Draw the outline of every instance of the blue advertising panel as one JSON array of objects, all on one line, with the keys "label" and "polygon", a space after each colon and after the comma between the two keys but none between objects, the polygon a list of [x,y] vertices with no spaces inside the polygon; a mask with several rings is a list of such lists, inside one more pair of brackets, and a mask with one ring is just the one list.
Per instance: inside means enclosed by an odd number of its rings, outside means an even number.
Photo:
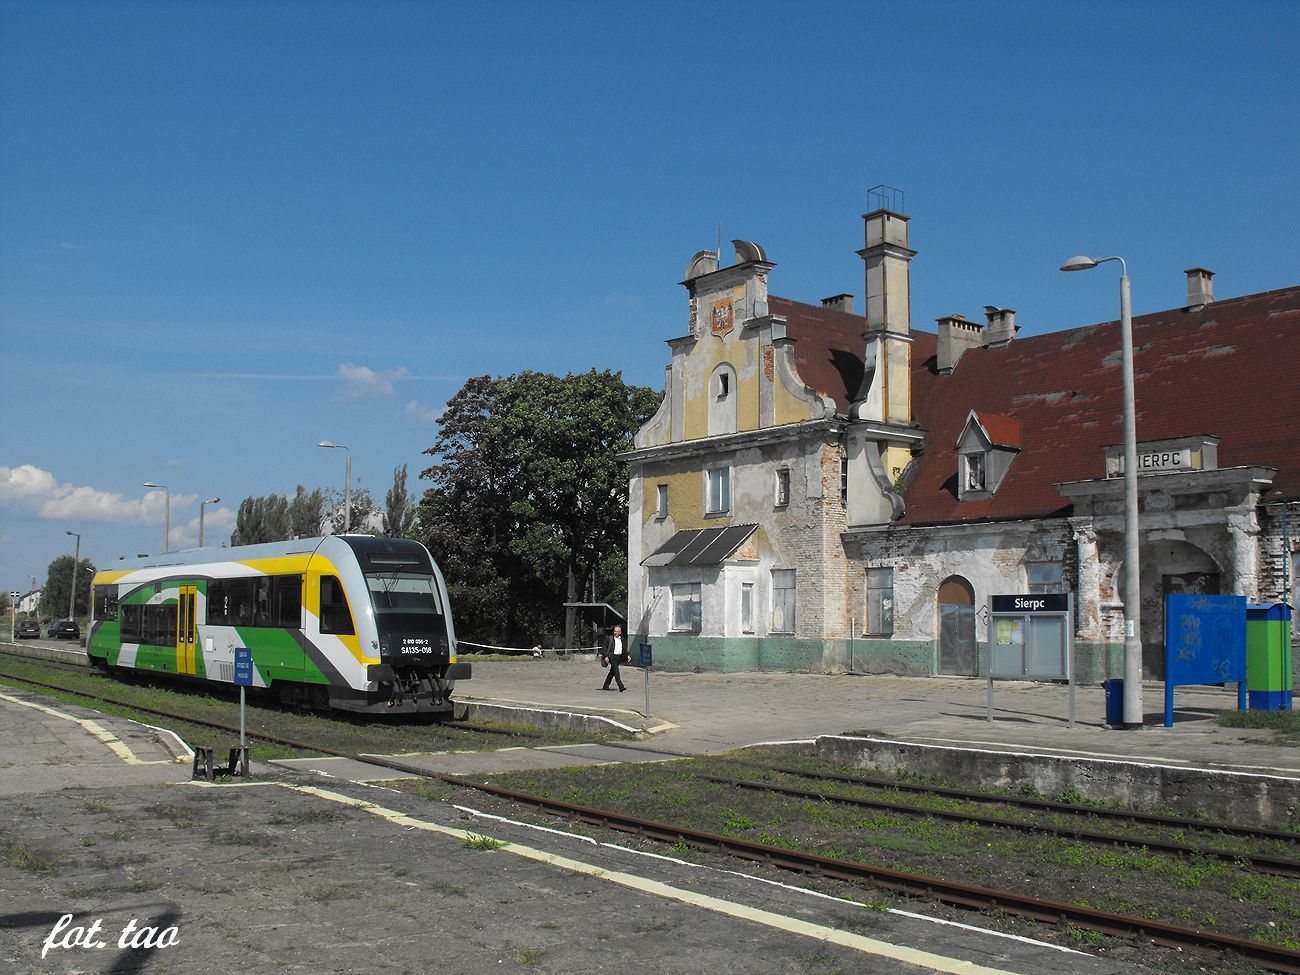
[{"label": "blue advertising panel", "polygon": [[652,645],[648,644],[639,644],[639,667],[646,668],[652,666]]},{"label": "blue advertising panel", "polygon": [[1232,595],[1168,594],[1166,598],[1165,629],[1166,696],[1165,727],[1173,726],[1173,688],[1182,685],[1239,682],[1239,707],[1244,708],[1246,672],[1246,597]]}]

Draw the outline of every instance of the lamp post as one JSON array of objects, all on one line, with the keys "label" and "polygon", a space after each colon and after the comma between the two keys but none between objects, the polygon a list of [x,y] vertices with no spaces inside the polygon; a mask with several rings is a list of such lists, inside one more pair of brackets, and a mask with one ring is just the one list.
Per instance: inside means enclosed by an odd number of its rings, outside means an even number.
[{"label": "lamp post", "polygon": [[344,533],[350,532],[350,492],[351,464],[350,449],[346,446],[327,441],[319,441],[317,446],[325,448],[344,449],[346,454],[345,471],[345,496],[344,500],[345,516]]},{"label": "lamp post", "polygon": [[68,530],[64,533],[69,536],[76,536],[76,541],[70,596],[70,604],[68,618],[70,620],[74,620],[76,584],[77,572],[79,561],[79,549],[81,533]]},{"label": "lamp post", "polygon": [[169,489],[166,485],[153,482],[145,482],[142,486],[150,488],[162,488],[165,492],[165,517],[162,553],[165,554],[169,552],[170,512],[170,494]]},{"label": "lamp post", "polygon": [[198,547],[200,548],[204,547],[204,528],[205,506],[210,503],[220,503],[220,497],[214,497],[201,501],[200,508]]},{"label": "lamp post", "polygon": [[1059,268],[1066,272],[1091,269],[1111,260],[1121,265],[1120,300],[1123,390],[1125,576],[1124,600],[1125,630],[1123,721],[1125,728],[1132,729],[1142,727],[1143,711],[1141,686],[1142,658],[1139,570],[1139,537],[1135,401],[1130,282],[1125,261],[1117,256],[1095,259],[1080,255],[1070,259]]}]

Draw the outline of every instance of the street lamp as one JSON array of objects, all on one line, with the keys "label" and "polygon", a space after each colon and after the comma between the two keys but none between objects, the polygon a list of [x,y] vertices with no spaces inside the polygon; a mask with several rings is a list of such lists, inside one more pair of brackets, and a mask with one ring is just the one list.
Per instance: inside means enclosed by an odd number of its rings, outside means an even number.
[{"label": "street lamp", "polygon": [[350,532],[350,494],[351,462],[350,451],[348,447],[328,441],[319,441],[317,446],[325,448],[344,449],[346,454],[345,471],[345,497],[344,501],[345,513],[344,533]]},{"label": "street lamp", "polygon": [[210,503],[219,503],[221,499],[217,497],[212,498],[201,501],[200,508],[198,545],[201,549],[204,545],[204,528],[205,506]]},{"label": "street lamp", "polygon": [[74,620],[76,584],[77,571],[79,562],[79,549],[81,533],[68,530],[64,533],[69,536],[75,536],[76,540],[70,597],[70,604],[68,618],[70,620]]},{"label": "street lamp", "polygon": [[170,495],[169,488],[165,485],[153,482],[145,482],[142,486],[150,488],[161,488],[166,492],[165,499],[165,518],[163,542],[162,553],[166,555],[169,551],[170,511]]},{"label": "street lamp", "polygon": [[1105,262],[1114,261],[1121,265],[1120,298],[1123,388],[1125,577],[1124,605],[1125,629],[1123,722],[1126,729],[1140,728],[1144,719],[1141,688],[1142,652],[1140,615],[1138,494],[1133,349],[1130,284],[1126,262],[1117,256],[1095,259],[1080,255],[1071,258],[1060,267],[1061,272],[1092,269]]}]

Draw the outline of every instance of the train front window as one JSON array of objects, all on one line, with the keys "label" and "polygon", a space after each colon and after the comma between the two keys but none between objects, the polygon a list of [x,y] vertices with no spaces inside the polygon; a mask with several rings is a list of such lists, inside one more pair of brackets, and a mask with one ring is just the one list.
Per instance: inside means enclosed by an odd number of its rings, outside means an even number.
[{"label": "train front window", "polygon": [[418,634],[443,631],[445,627],[443,620],[444,611],[436,577],[426,574],[407,572],[367,573],[366,578],[375,615],[376,624],[380,635],[397,633]]}]

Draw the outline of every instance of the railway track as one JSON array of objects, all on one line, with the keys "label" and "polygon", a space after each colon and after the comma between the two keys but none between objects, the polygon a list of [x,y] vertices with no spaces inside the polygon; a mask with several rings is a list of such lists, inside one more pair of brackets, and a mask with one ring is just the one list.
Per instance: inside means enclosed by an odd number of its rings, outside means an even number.
[{"label": "railway track", "polygon": [[[1231,952],[1272,971],[1300,975],[1300,950],[1151,919],[1112,913],[1074,904],[1029,896],[1015,891],[990,888],[809,853],[561,801],[430,770],[401,761],[350,752],[262,733],[249,733],[249,737],[300,750],[339,757],[465,788],[571,819],[668,843],[683,843],[700,850],[726,854],[796,872],[870,886],[955,907],[980,911],[997,911],[1051,925],[1072,926],[1118,938],[1137,938],[1174,949]],[[134,705],[22,678],[12,678],[125,707]],[[193,721],[190,717],[152,709],[138,708],[144,712],[179,721]],[[238,728],[204,720],[201,725],[237,734]]]},{"label": "railway track", "polygon": [[887,811],[996,828],[1051,835],[1122,847],[1246,864],[1257,870],[1288,877],[1300,877],[1300,860],[1205,847],[1153,838],[1130,837],[1047,823],[1029,823],[976,814],[926,808],[897,802],[844,795],[827,791],[816,791],[711,775],[699,775],[703,780],[739,788]]},{"label": "railway track", "polygon": [[[79,689],[40,681],[27,677],[0,671],[0,678],[15,680],[45,689],[79,696],[94,701],[132,709],[143,713],[187,722],[191,724],[226,731],[231,730],[231,726],[188,715],[181,715],[130,702],[103,696]],[[470,724],[461,720],[453,723],[443,722],[438,726],[442,729],[467,733],[475,733],[507,737],[544,738],[541,734],[524,730],[508,730]],[[273,737],[246,732],[246,736],[289,747],[296,747],[291,742]],[[83,670],[75,665],[63,664],[62,666]],[[311,747],[304,750],[318,750]]]}]

